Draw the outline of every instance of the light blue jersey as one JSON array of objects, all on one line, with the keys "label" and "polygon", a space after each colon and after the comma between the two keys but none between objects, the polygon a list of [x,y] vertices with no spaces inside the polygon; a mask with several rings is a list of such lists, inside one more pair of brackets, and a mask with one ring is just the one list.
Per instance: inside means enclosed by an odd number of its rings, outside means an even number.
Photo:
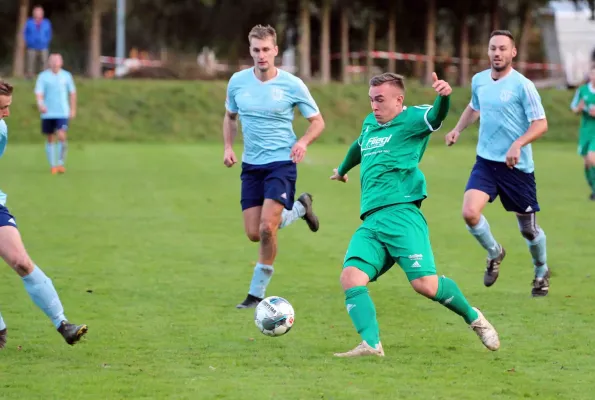
[{"label": "light blue jersey", "polygon": [[70,94],[76,92],[75,85],[71,73],[62,69],[55,75],[49,68],[39,74],[35,88],[35,93],[44,95],[44,103],[47,109],[46,113],[41,115],[41,119],[68,119],[70,116]]},{"label": "light blue jersey", "polygon": [[[4,119],[0,120],[0,157],[2,157],[6,148],[8,139],[8,129],[6,124],[4,120],[2,120]],[[3,192],[0,189],[0,205],[4,206],[6,205],[7,195]]]},{"label": "light blue jersey", "polygon": [[[476,74],[472,79],[472,98],[470,104],[471,108],[480,112],[479,138],[477,148],[477,155],[488,160],[506,162],[506,154],[515,140],[525,134],[532,122],[546,117],[540,96],[532,82],[514,69],[507,75],[497,80],[493,80],[489,69]],[[534,171],[534,164],[531,143],[521,148],[521,156],[519,162],[515,167],[524,172],[529,173]]]},{"label": "light blue jersey", "polygon": [[260,165],[274,162],[291,160],[290,155],[291,150],[297,139],[293,130],[294,108],[296,105],[300,112],[305,118],[310,118],[320,113],[317,105],[303,81],[290,73],[279,69],[276,77],[266,82],[261,81],[255,76],[254,67],[234,73],[228,84],[225,106],[228,111],[239,114],[244,140],[244,148],[242,161],[249,164]]}]

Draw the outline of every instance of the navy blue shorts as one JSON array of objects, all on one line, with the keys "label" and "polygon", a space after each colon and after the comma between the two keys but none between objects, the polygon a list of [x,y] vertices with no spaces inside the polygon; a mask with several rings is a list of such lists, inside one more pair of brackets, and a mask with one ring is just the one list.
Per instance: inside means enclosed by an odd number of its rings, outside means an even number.
[{"label": "navy blue shorts", "polygon": [[242,163],[241,182],[241,202],[242,210],[263,205],[265,199],[271,199],[283,204],[286,209],[291,210],[293,206],[294,201],[297,177],[297,165],[291,161],[282,161],[259,165],[255,165]]},{"label": "navy blue shorts", "polygon": [[536,212],[540,210],[537,198],[536,183],[534,173],[526,173],[515,168],[511,169],[503,162],[497,162],[485,159],[477,156],[475,165],[472,170],[465,190],[474,189],[482,191],[489,195],[489,202],[491,203],[499,196],[503,206],[507,211],[525,214]]},{"label": "navy blue shorts", "polygon": [[69,119],[60,118],[62,119],[42,119],[41,121],[42,133],[47,135],[51,134],[55,134],[57,131],[62,130],[67,131],[68,129]]},{"label": "navy blue shorts", "polygon": [[9,226],[17,227],[15,219],[10,213],[8,209],[4,206],[0,205],[0,227]]}]

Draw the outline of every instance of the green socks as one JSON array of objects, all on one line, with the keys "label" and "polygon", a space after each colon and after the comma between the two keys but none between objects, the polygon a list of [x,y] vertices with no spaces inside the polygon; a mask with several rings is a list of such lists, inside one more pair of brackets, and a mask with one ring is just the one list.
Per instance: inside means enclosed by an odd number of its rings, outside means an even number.
[{"label": "green socks", "polygon": [[454,281],[441,275],[438,279],[438,290],[436,296],[433,300],[438,302],[457,314],[464,318],[465,321],[468,325],[478,318],[478,314],[469,304],[467,300]]},{"label": "green socks", "polygon": [[588,183],[592,191],[592,193],[595,193],[595,167],[585,167],[585,176]]},{"label": "green socks", "polygon": [[369,294],[367,287],[363,286],[358,286],[345,291],[346,300],[345,301],[347,311],[357,331],[365,342],[372,347],[376,347],[380,343],[379,334],[379,328],[376,317],[376,312],[374,304]]}]

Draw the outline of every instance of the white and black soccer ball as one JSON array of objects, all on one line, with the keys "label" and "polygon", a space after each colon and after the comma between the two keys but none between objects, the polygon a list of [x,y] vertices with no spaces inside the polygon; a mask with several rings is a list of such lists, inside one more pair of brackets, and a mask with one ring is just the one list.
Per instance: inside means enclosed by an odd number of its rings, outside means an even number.
[{"label": "white and black soccer ball", "polygon": [[262,300],[257,306],[255,310],[254,319],[256,325],[261,332],[265,335],[274,337],[286,334],[293,326],[295,318],[294,310],[291,304],[284,298],[276,296],[271,296]]}]

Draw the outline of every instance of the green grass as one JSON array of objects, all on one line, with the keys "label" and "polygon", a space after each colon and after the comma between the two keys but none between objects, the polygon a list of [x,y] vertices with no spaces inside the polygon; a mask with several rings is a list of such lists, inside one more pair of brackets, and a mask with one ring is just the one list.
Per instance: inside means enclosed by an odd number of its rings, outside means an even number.
[{"label": "green grass", "polygon": [[[87,142],[174,142],[221,141],[221,130],[227,82],[133,81],[103,81],[77,80],[79,99],[78,117],[71,123],[71,139]],[[328,85],[310,84],[311,91],[325,118],[327,127],[319,142],[332,143],[351,143],[359,132],[363,119],[370,111],[367,86],[334,84]],[[40,134],[40,124],[33,89],[33,83],[28,81],[17,81],[9,127],[11,134],[10,142],[38,142]],[[548,117],[550,129],[543,141],[575,141],[580,120],[570,112],[569,107],[573,92],[566,90],[549,89],[540,91]],[[454,88],[450,113],[444,124],[443,130],[453,128],[470,99],[470,88]],[[408,82],[406,104],[425,104],[434,102],[435,94],[431,88],[421,86],[415,82]],[[296,133],[300,136],[305,132],[307,121],[297,114],[295,127]],[[460,140],[475,141],[477,128],[470,128]]]},{"label": "green grass", "polygon": [[0,353],[0,399],[141,399],[480,399],[590,399],[595,389],[593,351],[594,280],[590,265],[593,246],[593,212],[574,145],[538,143],[535,147],[541,212],[538,221],[548,234],[549,262],[554,272],[550,296],[540,299],[530,298],[531,260],[513,215],[505,213],[497,202],[485,210],[493,231],[509,252],[498,283],[488,290],[482,284],[485,253],[466,230],[460,215],[462,192],[475,154],[472,146],[445,147],[438,142],[427,150],[423,165],[431,194],[423,208],[428,220],[439,272],[455,279],[473,305],[480,307],[499,330],[503,347],[497,352],[488,352],[460,318],[439,305],[413,293],[398,267],[371,286],[387,356],[383,359],[334,359],[331,353],[350,349],[360,341],[347,315],[338,281],[342,259],[351,235],[358,225],[359,188],[356,170],[347,186],[327,180],[333,168],[342,158],[346,146],[313,145],[299,171],[298,191],[312,191],[322,229],[313,235],[302,220],[280,232],[280,250],[268,295],[284,295],[296,309],[296,322],[291,332],[281,338],[268,338],[256,331],[252,311],[233,308],[246,294],[258,248],[244,237],[239,201],[239,168],[223,168],[221,145],[71,145],[67,175],[51,176],[46,165],[43,144],[10,146],[0,165],[1,189],[8,193],[8,207],[15,214],[30,255],[55,282],[70,320],[88,323],[90,330],[84,343],[69,348],[30,300],[16,274],[6,267],[0,270],[0,310],[9,327],[9,346]]}]

